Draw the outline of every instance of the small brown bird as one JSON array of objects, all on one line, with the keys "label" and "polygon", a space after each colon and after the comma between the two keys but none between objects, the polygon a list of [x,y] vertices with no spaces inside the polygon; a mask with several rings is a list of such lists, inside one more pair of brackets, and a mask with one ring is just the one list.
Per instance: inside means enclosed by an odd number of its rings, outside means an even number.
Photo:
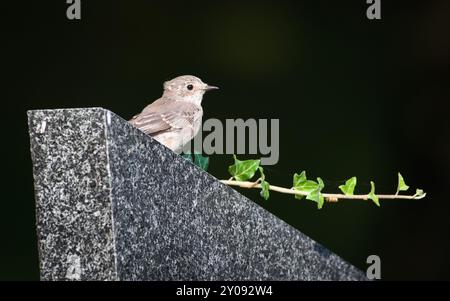
[{"label": "small brown bird", "polygon": [[188,143],[198,132],[201,126],[203,111],[201,104],[202,99],[205,92],[211,90],[219,88],[204,83],[197,77],[189,75],[183,75],[175,78],[164,83],[164,91],[162,97],[145,107],[142,112],[132,118],[129,122],[134,126],[149,135],[175,152],[180,153],[184,145]]}]

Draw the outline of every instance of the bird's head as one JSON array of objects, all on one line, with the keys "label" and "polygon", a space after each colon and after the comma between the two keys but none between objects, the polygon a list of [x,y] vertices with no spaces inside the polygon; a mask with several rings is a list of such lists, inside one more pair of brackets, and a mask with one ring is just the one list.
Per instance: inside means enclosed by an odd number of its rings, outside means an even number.
[{"label": "bird's head", "polygon": [[215,89],[218,89],[218,87],[212,86],[202,82],[199,78],[189,75],[183,75],[185,76],[180,76],[173,79],[164,83],[164,92],[163,96],[171,98],[177,101],[184,101],[194,103],[200,106],[204,92]]}]

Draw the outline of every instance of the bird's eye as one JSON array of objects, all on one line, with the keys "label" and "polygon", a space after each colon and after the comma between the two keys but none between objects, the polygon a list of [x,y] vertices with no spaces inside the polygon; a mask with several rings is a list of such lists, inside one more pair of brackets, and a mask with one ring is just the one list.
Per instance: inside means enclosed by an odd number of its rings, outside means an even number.
[{"label": "bird's eye", "polygon": [[194,85],[190,84],[188,85],[187,86],[188,91],[189,90],[193,90],[193,86]]}]

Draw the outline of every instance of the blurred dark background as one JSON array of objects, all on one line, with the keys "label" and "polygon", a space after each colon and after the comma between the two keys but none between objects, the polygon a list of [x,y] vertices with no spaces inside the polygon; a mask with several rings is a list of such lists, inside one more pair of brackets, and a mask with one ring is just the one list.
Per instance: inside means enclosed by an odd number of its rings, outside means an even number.
[{"label": "blurred dark background", "polygon": [[[293,1],[289,2],[233,1],[172,1],[168,2],[132,1],[82,1],[82,21],[69,21],[66,17],[67,3],[61,1],[9,1],[2,5],[2,125],[2,193],[0,213],[0,279],[36,280],[39,276],[35,226],[33,180],[25,111],[33,109],[102,106],[127,119],[162,94],[162,82],[181,74],[192,74],[221,87],[219,92],[208,94],[203,102],[206,118],[280,118],[280,162],[267,169],[267,177],[272,184],[290,186],[294,172],[305,169],[310,177],[322,176],[329,191],[334,191],[347,177],[358,176],[360,193],[367,192],[371,179],[377,184],[377,192],[389,193],[396,190],[397,171],[401,171],[411,189],[422,188],[429,194],[425,199],[414,201],[383,201],[380,209],[368,202],[342,201],[317,210],[314,203],[274,193],[268,201],[261,200],[257,191],[241,191],[253,200],[358,267],[365,270],[367,255],[374,254],[381,256],[382,278],[386,280],[450,279],[449,199],[450,179],[450,61],[450,2],[444,1],[382,1],[382,20],[369,21],[366,17],[367,1]],[[211,156],[209,172],[219,178],[227,178],[227,166],[233,161],[230,155]]]}]

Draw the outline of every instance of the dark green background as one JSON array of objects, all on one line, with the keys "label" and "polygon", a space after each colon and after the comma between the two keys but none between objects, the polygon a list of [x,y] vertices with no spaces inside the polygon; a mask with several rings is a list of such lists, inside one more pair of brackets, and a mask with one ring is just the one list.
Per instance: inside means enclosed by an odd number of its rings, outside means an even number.
[{"label": "dark green background", "polygon": [[[205,118],[280,118],[280,163],[266,170],[270,183],[289,186],[293,173],[306,169],[310,177],[322,176],[329,191],[333,191],[347,178],[358,175],[360,192],[367,192],[370,180],[376,181],[378,192],[390,193],[396,189],[396,171],[401,171],[410,186],[424,188],[429,194],[421,201],[384,201],[379,209],[369,202],[343,201],[317,210],[314,203],[274,193],[269,201],[263,201],[256,191],[241,191],[256,202],[360,268],[365,269],[367,256],[374,253],[382,257],[382,279],[449,279],[449,206],[450,134],[449,109],[450,6],[448,1],[382,1],[382,21],[368,21],[365,1],[294,1],[290,2],[174,1],[161,2],[141,1],[82,1],[82,21],[70,21],[65,18],[66,3],[61,1],[9,1],[2,6],[2,138],[2,194],[0,212],[0,279],[39,279],[35,228],[33,182],[25,111],[31,109],[103,106],[128,119],[161,94],[163,81],[182,74],[195,74],[206,82],[220,86],[222,90],[207,95],[204,101]],[[211,156],[210,172],[218,178],[226,178],[231,156]]]}]

